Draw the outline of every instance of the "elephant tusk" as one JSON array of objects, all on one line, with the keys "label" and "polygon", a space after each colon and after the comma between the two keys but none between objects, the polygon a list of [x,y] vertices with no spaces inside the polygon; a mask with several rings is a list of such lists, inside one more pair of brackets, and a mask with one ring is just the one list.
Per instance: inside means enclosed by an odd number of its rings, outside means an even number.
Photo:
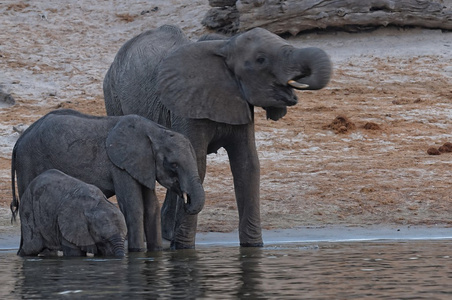
[{"label": "elephant tusk", "polygon": [[309,85],[300,83],[294,80],[290,80],[289,79],[288,84],[291,86],[297,89],[305,89],[309,88]]},{"label": "elephant tusk", "polygon": [[187,193],[184,192],[183,195],[184,203],[187,204],[188,204],[188,197]]}]

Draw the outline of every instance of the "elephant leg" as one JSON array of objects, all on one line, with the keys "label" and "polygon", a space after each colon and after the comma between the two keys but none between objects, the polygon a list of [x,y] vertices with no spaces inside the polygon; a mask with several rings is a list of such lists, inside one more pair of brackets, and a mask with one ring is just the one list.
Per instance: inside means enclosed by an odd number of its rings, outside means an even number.
[{"label": "elephant leg", "polygon": [[26,230],[21,230],[21,236],[20,247],[17,253],[17,255],[22,256],[36,256],[40,254],[44,249],[44,242],[42,237],[40,233],[34,232],[32,230],[28,225]]},{"label": "elephant leg", "polygon": [[63,253],[63,256],[71,257],[75,257],[86,256],[86,252],[81,250],[80,248],[63,238],[62,237],[62,241],[61,245]]},{"label": "elephant leg", "polygon": [[124,171],[118,169],[113,175],[114,187],[118,204],[119,204],[120,209],[124,216],[126,222],[128,233],[127,232],[128,248],[129,252],[141,252],[146,250],[144,242],[145,241],[144,234],[144,206],[142,196],[142,188],[140,184]]},{"label": "elephant leg", "polygon": [[[197,215],[190,215],[186,214],[183,205],[183,200],[171,191],[167,191],[165,199],[162,208],[162,234],[165,239],[171,241],[171,248],[176,249],[195,248],[195,238],[197,226]],[[186,120],[176,118],[172,120],[172,129],[185,135],[190,141],[195,151],[197,160],[198,172],[202,183],[206,173],[206,162],[208,142],[215,132],[215,126],[209,126],[210,121],[206,120],[186,123]]]},{"label": "elephant leg", "polygon": [[170,241],[173,240],[176,221],[177,204],[178,198],[177,194],[167,190],[164,202],[162,206],[161,213],[161,219],[162,237],[165,239]]},{"label": "elephant leg", "polygon": [[225,147],[229,157],[231,169],[233,176],[233,180],[239,216],[239,233],[240,245],[246,247],[262,247],[263,243],[261,230],[259,194],[260,182],[260,169],[258,156],[254,140],[254,128],[251,133],[252,125],[247,131],[246,136],[240,136],[232,143]]},{"label": "elephant leg", "polygon": [[148,251],[158,251],[162,250],[162,238],[161,223],[160,206],[156,195],[155,190],[151,190],[143,186],[144,215],[144,227],[146,238],[146,245]]}]

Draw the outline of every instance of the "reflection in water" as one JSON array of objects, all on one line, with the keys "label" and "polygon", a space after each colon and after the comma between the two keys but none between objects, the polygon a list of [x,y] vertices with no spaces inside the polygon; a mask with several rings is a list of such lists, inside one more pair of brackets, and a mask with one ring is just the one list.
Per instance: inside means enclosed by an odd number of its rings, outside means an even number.
[{"label": "reflection in water", "polygon": [[317,246],[293,244],[260,248],[218,247],[206,247],[195,250],[185,250],[150,253],[133,253],[124,259],[70,258],[19,258],[12,252],[0,252],[0,282],[0,299],[34,298],[39,299],[54,299],[68,296],[74,298],[100,298],[169,299],[222,298],[273,299],[277,298],[318,299],[381,298],[452,299],[452,272],[451,241],[438,241],[326,243]]}]

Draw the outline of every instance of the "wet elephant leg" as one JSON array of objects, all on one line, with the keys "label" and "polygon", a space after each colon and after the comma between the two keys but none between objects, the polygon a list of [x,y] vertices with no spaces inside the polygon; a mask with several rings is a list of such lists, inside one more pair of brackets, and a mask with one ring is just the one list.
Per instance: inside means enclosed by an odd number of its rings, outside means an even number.
[{"label": "wet elephant leg", "polygon": [[21,227],[21,236],[20,247],[17,253],[20,256],[36,256],[44,250],[44,245],[42,236],[38,233],[33,231],[31,227],[26,225],[21,225],[24,227],[29,227],[25,230],[24,231]]},{"label": "wet elephant leg", "polygon": [[168,190],[167,190],[164,202],[162,206],[161,213],[161,220],[162,238],[171,241],[174,236],[174,232],[176,221],[177,204],[177,200],[178,196],[174,193]]},{"label": "wet elephant leg", "polygon": [[62,247],[63,255],[69,257],[75,257],[86,256],[86,252],[81,250],[80,248],[66,240],[65,238],[62,238]]},{"label": "wet elephant leg", "polygon": [[142,186],[124,171],[118,169],[114,172],[113,177],[114,185],[117,201],[121,211],[124,215],[127,227],[128,233],[127,232],[128,248],[129,252],[141,252],[146,250],[145,246],[144,227],[144,206],[142,196]]},{"label": "wet elephant leg", "polygon": [[234,141],[225,147],[228,153],[231,169],[233,176],[234,186],[239,216],[239,233],[240,245],[246,247],[262,247],[263,243],[261,230],[259,188],[260,190],[260,166],[254,138],[254,125],[249,123],[248,128],[236,135]]},{"label": "wet elephant leg", "polygon": [[148,251],[158,251],[162,250],[162,238],[161,223],[160,206],[156,195],[155,190],[151,190],[143,186],[144,215],[144,227],[146,238],[146,245]]}]

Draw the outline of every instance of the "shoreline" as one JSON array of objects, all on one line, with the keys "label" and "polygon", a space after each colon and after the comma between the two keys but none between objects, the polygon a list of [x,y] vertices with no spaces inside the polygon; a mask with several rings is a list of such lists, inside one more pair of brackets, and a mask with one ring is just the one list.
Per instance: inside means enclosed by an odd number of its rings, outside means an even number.
[{"label": "shoreline", "polygon": [[[264,247],[286,244],[291,244],[304,243],[308,244],[317,243],[339,243],[356,242],[389,241],[452,240],[452,227],[437,225],[433,226],[387,225],[355,226],[333,226],[319,226],[299,227],[288,229],[263,230]],[[228,233],[218,232],[198,232],[196,238],[196,244],[197,248],[216,247],[222,246],[227,247],[239,247],[238,231],[233,231]],[[10,251],[17,250],[20,240],[20,232],[12,231],[0,235],[0,251]],[[164,249],[169,248],[169,243],[164,241]]]}]

